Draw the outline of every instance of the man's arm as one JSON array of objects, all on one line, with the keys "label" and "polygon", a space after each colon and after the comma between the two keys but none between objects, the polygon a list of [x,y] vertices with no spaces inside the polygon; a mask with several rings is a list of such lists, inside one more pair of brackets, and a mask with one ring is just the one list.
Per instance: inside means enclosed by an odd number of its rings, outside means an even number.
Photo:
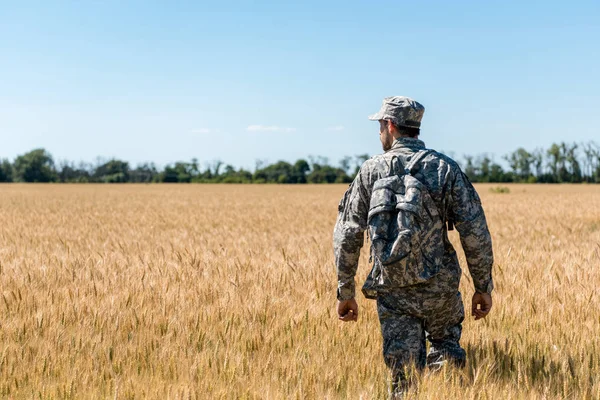
[{"label": "man's arm", "polygon": [[486,220],[479,196],[468,179],[462,171],[458,170],[452,183],[450,205],[451,216],[459,233],[462,246],[464,250],[470,274],[474,284],[476,292],[490,294],[493,289],[492,269],[493,261],[493,254],[491,236],[488,229]]},{"label": "man's arm", "polygon": [[354,279],[357,269],[360,252],[364,239],[364,232],[367,227],[367,220],[370,194],[365,182],[364,169],[361,169],[341,200],[338,207],[338,216],[333,235],[334,253],[338,279],[337,300],[346,300],[353,299],[355,295],[355,283]]}]

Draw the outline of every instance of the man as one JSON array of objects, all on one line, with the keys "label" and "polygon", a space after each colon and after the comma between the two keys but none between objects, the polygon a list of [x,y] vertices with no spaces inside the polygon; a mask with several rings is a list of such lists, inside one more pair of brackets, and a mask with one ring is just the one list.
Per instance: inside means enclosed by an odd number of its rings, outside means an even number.
[{"label": "man", "polygon": [[[448,361],[457,366],[465,366],[465,352],[459,343],[464,312],[459,286],[461,270],[456,253],[448,238],[447,231],[457,227],[474,287],[471,315],[477,320],[486,317],[492,306],[492,269],[493,259],[491,239],[479,197],[468,179],[453,159],[434,151],[423,152],[425,144],[418,139],[424,107],[409,97],[395,96],[384,98],[381,110],[368,118],[380,122],[380,139],[385,153],[373,157],[365,162],[339,204],[337,221],[334,230],[334,251],[338,277],[337,308],[339,319],[343,321],[357,321],[359,312],[355,297],[355,278],[360,250],[363,244],[373,185],[377,180],[388,175],[394,163],[398,161],[404,166],[409,165],[411,158],[420,158],[411,169],[411,175],[425,185],[442,219],[437,225],[442,230],[443,254],[440,271],[423,282],[376,292],[377,308],[383,339],[383,354],[385,362],[392,372],[392,390],[399,394],[408,387],[409,377],[403,372],[411,362],[420,370],[427,366],[437,368]],[[430,351],[426,356],[426,338],[430,343]],[[374,268],[379,262],[375,256]],[[363,292],[367,294],[366,283]]]}]

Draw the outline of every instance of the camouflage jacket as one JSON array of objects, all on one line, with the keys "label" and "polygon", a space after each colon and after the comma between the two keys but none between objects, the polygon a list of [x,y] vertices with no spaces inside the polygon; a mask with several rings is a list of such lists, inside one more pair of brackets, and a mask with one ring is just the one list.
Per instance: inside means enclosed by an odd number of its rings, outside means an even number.
[{"label": "camouflage jacket", "polygon": [[[442,154],[432,151],[423,158],[413,169],[413,176],[425,184],[440,212],[450,224],[454,224],[460,235],[461,243],[465,253],[468,266],[476,291],[490,293],[493,288],[492,273],[493,255],[491,238],[479,197],[469,180],[454,160]],[[375,181],[387,175],[392,157],[396,155],[405,166],[413,154],[425,148],[425,144],[420,140],[415,138],[399,138],[394,143],[391,149],[366,161],[339,203],[338,216],[333,235],[334,251],[338,280],[338,300],[352,299],[355,295],[355,277],[361,248],[364,240],[364,232],[367,228],[367,218],[372,189]],[[457,283],[460,278],[460,268],[455,251],[447,236],[447,224],[444,222],[444,266],[458,273]]]}]

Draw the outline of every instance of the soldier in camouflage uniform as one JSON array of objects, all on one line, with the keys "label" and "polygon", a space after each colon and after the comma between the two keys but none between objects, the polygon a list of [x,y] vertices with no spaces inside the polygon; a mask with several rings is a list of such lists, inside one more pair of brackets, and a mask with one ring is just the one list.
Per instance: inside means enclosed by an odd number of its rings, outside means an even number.
[{"label": "soldier in camouflage uniform", "polygon": [[[493,256],[491,238],[478,194],[455,161],[438,152],[430,151],[412,168],[412,175],[426,186],[442,218],[438,226],[442,231],[443,249],[442,266],[438,272],[422,283],[380,291],[375,294],[383,339],[383,354],[385,362],[392,372],[392,389],[399,394],[407,387],[409,378],[403,371],[412,362],[419,370],[428,367],[436,368],[449,361],[456,366],[465,366],[465,352],[459,343],[464,312],[459,286],[461,271],[456,252],[448,239],[447,231],[455,226],[459,233],[475,291],[472,300],[472,314],[476,319],[485,318],[492,306],[491,292],[493,288],[492,273]],[[426,147],[418,138],[424,108],[420,103],[403,96],[385,97],[381,110],[368,118],[380,122],[380,138],[385,153],[373,157],[365,162],[339,204],[337,221],[334,230],[334,250],[338,281],[337,298],[339,319],[343,321],[357,321],[358,307],[355,299],[355,278],[360,250],[363,244],[373,184],[388,173],[393,157],[397,157],[403,165],[407,165],[415,154]],[[430,343],[430,351],[426,355],[426,338]],[[368,281],[362,289],[366,295]]]}]

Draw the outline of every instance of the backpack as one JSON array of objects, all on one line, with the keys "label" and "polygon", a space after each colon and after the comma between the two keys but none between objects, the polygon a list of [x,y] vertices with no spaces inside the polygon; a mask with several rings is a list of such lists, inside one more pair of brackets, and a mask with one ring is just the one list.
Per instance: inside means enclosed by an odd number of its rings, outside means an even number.
[{"label": "backpack", "polygon": [[412,168],[432,150],[421,150],[413,155],[411,161],[398,173],[393,173],[395,159],[400,163],[398,156],[392,156],[390,169],[387,175],[374,182],[368,214],[368,235],[371,241],[371,259],[374,258],[374,265],[362,289],[366,298],[372,299],[377,298],[377,292],[386,292],[399,288],[426,282],[440,270],[444,253],[444,222],[426,186],[412,175]]}]

